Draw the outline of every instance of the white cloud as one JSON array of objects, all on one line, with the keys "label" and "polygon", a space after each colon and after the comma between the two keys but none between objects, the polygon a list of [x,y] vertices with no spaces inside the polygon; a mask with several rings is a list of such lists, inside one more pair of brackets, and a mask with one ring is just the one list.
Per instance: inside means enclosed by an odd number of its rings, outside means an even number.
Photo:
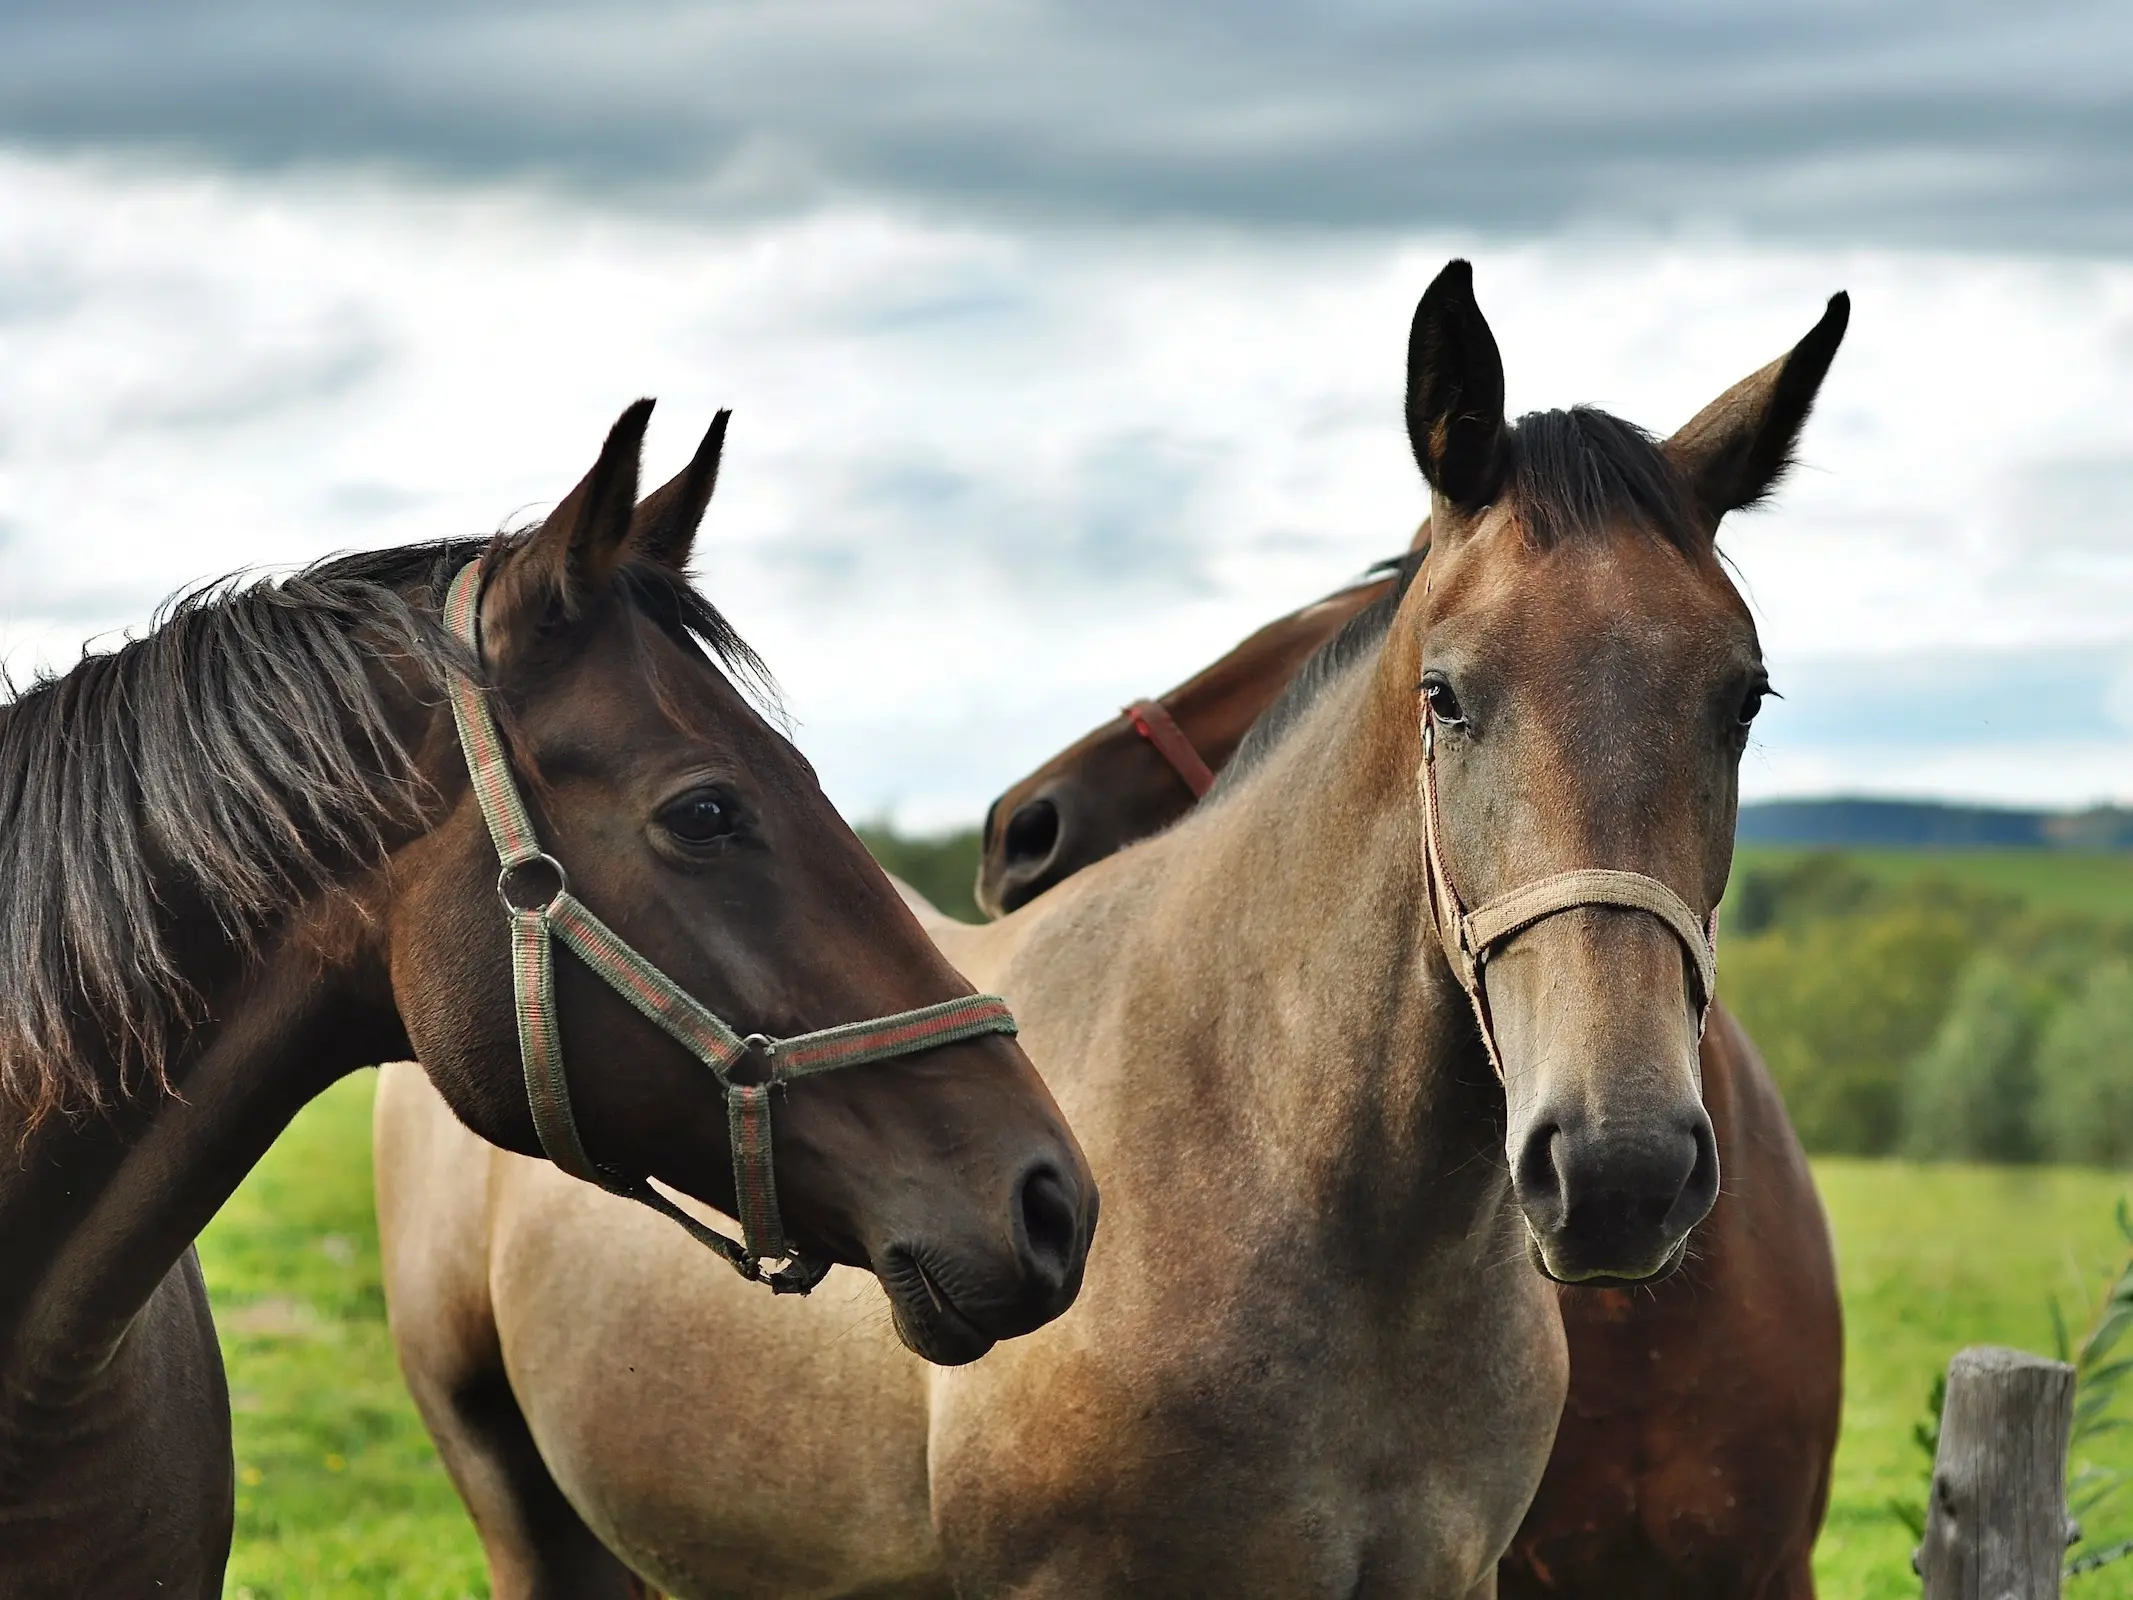
[{"label": "white cloud", "polygon": [[[1887,663],[2073,648],[2124,660],[2133,636],[2133,269],[2121,265],[1570,238],[1503,248],[1471,240],[975,226],[856,206],[756,225],[631,221],[505,191],[444,193],[371,180],[240,179],[0,156],[0,648],[12,666],[66,663],[89,633],[144,622],[155,600],[185,579],[349,547],[483,531],[546,506],[579,475],[616,410],[638,392],[660,395],[647,472],[672,471],[720,403],[738,410],[703,563],[707,588],[771,660],[832,793],[855,814],[893,808],[909,822],[973,817],[993,792],[1131,695],[1171,684],[1256,625],[1404,545],[1424,503],[1398,424],[1404,334],[1416,293],[1449,254],[1467,250],[1507,361],[1514,409],[1591,400],[1662,431],[1802,334],[1836,287],[1854,292],[1855,318],[1791,486],[1728,533],[1780,681],[1802,679],[1750,789],[1885,786],[1871,745],[1817,729],[1843,720],[1845,685]],[[2133,797],[2133,764],[2102,726],[2084,754],[2018,738],[2028,798]],[[1995,758],[1957,729],[1901,767],[1949,793],[1997,793]]]}]

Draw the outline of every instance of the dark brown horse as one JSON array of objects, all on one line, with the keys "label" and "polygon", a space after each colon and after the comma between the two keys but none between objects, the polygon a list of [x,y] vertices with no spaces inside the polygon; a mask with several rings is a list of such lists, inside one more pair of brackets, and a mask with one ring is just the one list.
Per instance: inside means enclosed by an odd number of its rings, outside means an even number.
[{"label": "dark brown horse", "polygon": [[[772,1035],[878,1016],[968,993],[822,795],[807,764],[736,688],[761,670],[745,644],[681,575],[715,475],[723,416],[684,475],[637,509],[637,456],[650,402],[618,421],[594,469],[537,531],[488,543],[423,546],[327,562],[279,583],[223,588],[182,601],[152,634],[22,694],[0,724],[0,1108],[9,1148],[0,1170],[0,1595],[219,1596],[232,1523],[232,1467],[224,1377],[191,1240],[301,1105],[354,1067],[416,1053],[459,1119],[501,1147],[537,1153],[502,884],[446,692],[474,681],[508,731],[509,766],[575,896],[705,1008]],[[1095,1196],[1079,1149],[1019,1047],[997,1033],[796,1086],[779,1103],[774,1145],[783,1220],[797,1251],[880,1270],[906,1340],[921,1353],[959,1360],[1056,1316],[1075,1297]],[[708,1068],[568,955],[557,959],[553,996],[578,1135],[608,1182],[658,1179],[729,1212],[737,1203],[726,1107]],[[475,650],[439,621],[447,587],[479,559],[481,579]],[[504,1407],[490,1407],[499,1448],[530,1448]],[[567,1544],[574,1519],[561,1509],[547,1532]]]},{"label": "dark brown horse", "polygon": [[[1500,1572],[1503,1596],[1811,1596],[1810,1552],[1826,1507],[1841,1393],[1841,1320],[1826,1223],[1788,1117],[1758,1053],[1720,1003],[1702,1046],[1703,1095],[1717,1139],[1725,1185],[1686,1266],[1664,1282],[1635,1290],[1562,1289],[1560,1298],[1572,1361],[1568,1404],[1539,1493]],[[1094,862],[1173,823],[1194,805],[1193,784],[1141,720],[1124,713],[1071,745],[996,799],[984,826],[977,901],[993,917],[1014,910]],[[1427,527],[1393,570],[1278,619],[1156,702],[1204,765],[1219,770],[1309,657],[1369,606],[1394,605],[1426,551]]]}]

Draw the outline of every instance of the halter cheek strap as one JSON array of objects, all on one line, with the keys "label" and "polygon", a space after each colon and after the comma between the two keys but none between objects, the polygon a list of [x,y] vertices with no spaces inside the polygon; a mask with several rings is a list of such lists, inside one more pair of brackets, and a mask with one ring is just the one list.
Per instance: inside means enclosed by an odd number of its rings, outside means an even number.
[{"label": "halter cheek strap", "polygon": [[1611,868],[1584,868],[1553,875],[1513,889],[1469,912],[1444,861],[1434,763],[1437,722],[1424,697],[1422,776],[1426,871],[1432,913],[1449,965],[1471,1004],[1492,1066],[1501,1079],[1504,1069],[1493,1028],[1485,983],[1487,961],[1497,949],[1544,919],[1581,906],[1604,906],[1643,912],[1655,917],[1675,935],[1693,964],[1699,991],[1697,1037],[1701,1040],[1716,987],[1717,907],[1700,920],[1672,888],[1645,874]]},{"label": "halter cheek strap", "polygon": [[1189,787],[1196,798],[1204,797],[1215,781],[1215,774],[1167,709],[1157,700],[1142,698],[1123,708],[1123,714],[1130,719],[1138,733],[1156,749]]},{"label": "halter cheek strap", "polygon": [[[826,1273],[830,1264],[796,1252],[783,1231],[772,1166],[771,1092],[801,1078],[930,1049],[987,1034],[1014,1034],[1017,1027],[1004,999],[975,994],[883,1017],[778,1039],[759,1034],[739,1035],[615,933],[572,894],[563,864],[543,850],[510,768],[507,751],[484,689],[468,679],[454,678],[449,695],[473,790],[501,863],[497,889],[509,919],[517,1022],[528,1101],[543,1151],[565,1173],[655,1209],[754,1281],[764,1281],[777,1293],[807,1293]],[[554,944],[558,940],[628,1003],[707,1065],[725,1095],[741,1241],[727,1237],[678,1207],[644,1178],[627,1176],[596,1163],[587,1153],[573,1114],[554,995]],[[479,660],[480,560],[456,574],[446,599],[445,622]],[[765,1259],[785,1262],[775,1274],[763,1271]]]}]

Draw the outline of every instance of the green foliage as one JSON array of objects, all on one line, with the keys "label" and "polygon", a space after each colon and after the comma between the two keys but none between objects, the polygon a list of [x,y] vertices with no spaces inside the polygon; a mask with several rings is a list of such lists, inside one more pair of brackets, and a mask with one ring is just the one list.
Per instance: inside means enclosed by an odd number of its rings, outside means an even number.
[{"label": "green foliage", "polygon": [[1876,1154],[1893,1148],[1899,1124],[1903,1065],[1932,1037],[1974,944],[1967,921],[1945,905],[1875,901],[1841,915],[1816,909],[1770,922],[1757,936],[1727,936],[1721,946],[1720,991],[1762,1050],[1807,1147],[1834,1153]]},{"label": "green foliage", "polygon": [[2101,1166],[2133,1165],[2133,966],[2120,959],[2103,962],[2088,973],[2077,993],[2057,1010],[2044,1032],[2037,1054],[2038,1103],[2035,1117],[2043,1143],[2062,1160]]},{"label": "green foliage", "polygon": [[[1846,868],[1885,888],[1899,890],[1925,879],[2027,907],[2039,913],[2109,921],[2133,917],[2133,850],[2103,852],[2054,849],[1878,849],[1846,849],[1839,858]],[[1766,869],[1783,869],[1811,855],[1830,856],[1829,851],[1809,851],[1796,846],[1742,845],[1735,853],[1735,892],[1744,874]]]},{"label": "green foliage", "polygon": [[2133,869],[2079,857],[2091,877],[2124,894],[2112,919],[2063,909],[2100,903],[2052,852],[2028,852],[2037,877],[2033,896],[2004,892],[2021,884],[2015,852],[1848,856],[1765,852],[1743,854],[1728,900],[1720,990],[1762,1048],[1809,1149],[1835,1153],[1905,1153],[1932,1159],[2049,1160],[2117,1164],[2133,1159]]},{"label": "green foliage", "polygon": [[1986,949],[1967,963],[1931,1044],[1911,1061],[1904,1075],[1902,1151],[1915,1158],[2016,1162],[2034,1159],[2038,1149],[2031,1118],[2036,1098],[2035,1043],[2049,1001],[2036,982],[2026,980],[2000,953]]},{"label": "green foliage", "polygon": [[884,823],[861,825],[856,831],[883,868],[903,879],[947,915],[971,922],[984,920],[973,898],[982,845],[978,831],[970,829],[934,836],[905,836]]},{"label": "green foliage", "polygon": [[[2094,1513],[2116,1498],[2133,1479],[2133,1470],[2121,1463],[2093,1460],[2096,1443],[2133,1425],[2121,1406],[2133,1369],[2133,1356],[2122,1352],[2126,1335],[2133,1330],[2133,1258],[2129,1258],[2105,1289],[2076,1348],[2055,1299],[2051,1307],[2057,1357],[2076,1368],[2076,1395],[2069,1450],[2068,1511],[2082,1526],[2091,1548],[2068,1566],[2068,1576],[2081,1576],[2133,1553],[2133,1541],[2122,1539],[2098,1546],[2088,1528]],[[2121,1240],[2133,1247],[2133,1218],[2123,1197],[2115,1210]]]},{"label": "green foliage", "polygon": [[1912,1427],[1912,1439],[1924,1458],[1918,1486],[1913,1494],[1889,1499],[1889,1511],[1914,1539],[1923,1539],[1932,1480],[1937,1459],[1947,1392],[1946,1372],[1935,1371],[1929,1387],[1924,1414]]}]

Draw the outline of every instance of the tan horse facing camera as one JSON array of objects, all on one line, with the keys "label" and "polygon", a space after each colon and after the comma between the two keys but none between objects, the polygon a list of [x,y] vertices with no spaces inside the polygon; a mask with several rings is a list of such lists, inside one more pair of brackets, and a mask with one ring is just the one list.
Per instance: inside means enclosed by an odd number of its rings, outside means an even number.
[{"label": "tan horse facing camera", "polygon": [[[871,1281],[842,1272],[805,1306],[739,1292],[639,1211],[471,1139],[410,1068],[391,1076],[378,1118],[381,1207],[395,1332],[412,1385],[486,1539],[501,1596],[628,1592],[623,1572],[544,1565],[541,1528],[567,1516],[673,1596],[1484,1596],[1546,1464],[1567,1377],[1551,1279],[1603,1284],[1643,1281],[1676,1265],[1720,1180],[1698,1080],[1697,1035],[1711,996],[1707,920],[1729,873],[1738,757],[1765,684],[1753,623],[1713,551],[1717,521],[1776,482],[1843,331],[1842,300],[1794,352],[1732,389],[1665,444],[1594,410],[1504,419],[1501,361],[1460,262],[1424,294],[1409,343],[1409,437],[1433,491],[1431,576],[1306,671],[1194,814],[987,927],[929,923],[953,963],[1013,1003],[1025,1040],[1104,1183],[1105,1219],[1078,1304],[1053,1325],[955,1370],[925,1368],[888,1337]],[[529,1449],[504,1472],[468,1432],[482,1402],[520,1417]]]}]

